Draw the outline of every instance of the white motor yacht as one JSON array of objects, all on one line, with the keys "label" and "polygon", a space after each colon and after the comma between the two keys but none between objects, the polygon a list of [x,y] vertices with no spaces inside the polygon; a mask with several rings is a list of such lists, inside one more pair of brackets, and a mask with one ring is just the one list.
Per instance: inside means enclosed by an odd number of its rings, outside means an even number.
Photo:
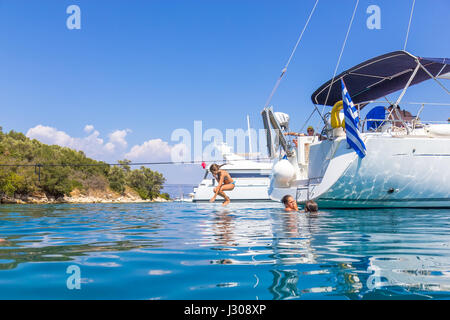
[{"label": "white motor yacht", "polygon": [[[225,163],[221,168],[229,173],[235,182],[235,188],[231,191],[225,193],[230,197],[231,201],[271,201],[268,191],[272,166],[272,161],[266,161],[250,160],[242,156],[232,152],[229,146],[224,143],[216,147],[222,155]],[[209,201],[214,195],[214,189],[217,185],[217,182],[206,167],[204,176],[198,187],[194,188],[193,202]],[[222,201],[220,195],[215,201]]]}]

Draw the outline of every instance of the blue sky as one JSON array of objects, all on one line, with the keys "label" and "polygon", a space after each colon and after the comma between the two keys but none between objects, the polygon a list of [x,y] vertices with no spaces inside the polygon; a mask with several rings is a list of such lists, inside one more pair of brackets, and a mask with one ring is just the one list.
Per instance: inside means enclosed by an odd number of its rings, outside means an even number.
[{"label": "blue sky", "polygon": [[[2,110],[0,124],[5,131],[44,132],[45,141],[87,149],[88,154],[100,160],[114,161],[121,158],[135,146],[143,149],[139,161],[160,159],[155,153],[160,147],[163,154],[175,144],[169,140],[174,129],[181,128],[192,130],[194,120],[202,120],[204,129],[246,128],[246,115],[250,114],[253,127],[262,128],[260,112],[303,27],[316,0],[293,1],[219,0],[148,1],[54,0],[27,1],[21,0],[0,0],[0,102]],[[310,94],[332,76],[356,0],[321,0],[285,77],[272,101],[276,110],[288,113],[291,117],[291,128],[299,130],[312,109]],[[370,1],[360,0],[338,72],[377,55],[403,48],[412,0]],[[449,57],[450,2],[445,0],[417,0],[406,50],[416,55],[428,57]],[[411,88],[404,100],[411,101],[449,102],[447,94],[431,82]],[[201,177],[201,168],[178,168],[156,167],[173,183],[197,183]],[[81,8],[81,30],[69,30],[66,26],[66,8],[74,3]],[[381,30],[369,30],[366,26],[368,5],[378,5],[381,10]],[[449,117],[448,107],[436,107],[428,112],[430,119],[443,120]],[[311,124],[318,124],[317,117]]]}]

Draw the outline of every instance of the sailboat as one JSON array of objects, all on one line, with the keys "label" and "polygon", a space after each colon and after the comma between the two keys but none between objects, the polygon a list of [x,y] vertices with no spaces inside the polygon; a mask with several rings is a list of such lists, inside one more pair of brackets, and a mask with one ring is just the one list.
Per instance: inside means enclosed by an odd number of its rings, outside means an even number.
[{"label": "sailboat", "polygon": [[[264,108],[262,115],[268,135],[273,128],[282,153],[274,163],[269,190],[270,199],[280,201],[284,195],[293,195],[299,204],[303,204],[309,200],[314,200],[322,208],[445,207],[450,208],[450,124],[445,121],[441,123],[421,120],[420,113],[425,106],[429,108],[432,103],[421,103],[421,108],[417,116],[406,115],[399,107],[408,88],[428,80],[433,80],[449,94],[441,80],[450,78],[450,58],[423,58],[402,50],[384,54],[368,60],[348,69],[319,87],[311,96],[313,104],[333,107],[330,113],[324,119],[324,125],[321,136],[299,136],[297,147],[288,142],[271,108]],[[361,109],[377,104],[367,115],[365,119],[360,119],[356,124],[359,136],[365,147],[365,154],[359,155],[349,142],[349,127],[346,128],[342,111],[343,90],[342,83],[344,83],[350,98],[360,116]],[[401,91],[396,101],[377,101],[387,95]]]},{"label": "sailboat", "polygon": [[[235,188],[231,191],[226,191],[232,202],[239,201],[272,201],[269,196],[268,191],[270,180],[270,176],[272,169],[272,160],[268,158],[260,159],[250,159],[245,156],[254,156],[251,148],[252,144],[251,140],[249,115],[247,117],[249,144],[250,151],[248,155],[244,155],[233,152],[230,146],[223,142],[214,146],[222,156],[224,164],[221,169],[226,170],[235,182]],[[205,202],[210,200],[214,194],[214,189],[217,185],[217,181],[211,174],[206,166],[203,179],[196,188],[194,188],[193,202]],[[219,197],[215,201],[222,201]]]}]

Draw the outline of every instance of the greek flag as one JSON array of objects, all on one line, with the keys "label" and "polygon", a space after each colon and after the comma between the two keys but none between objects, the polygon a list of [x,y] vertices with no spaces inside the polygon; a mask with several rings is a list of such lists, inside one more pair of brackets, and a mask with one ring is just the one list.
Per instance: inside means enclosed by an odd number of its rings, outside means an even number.
[{"label": "greek flag", "polygon": [[361,138],[358,126],[359,119],[356,108],[354,105],[342,79],[341,78],[342,88],[342,93],[343,107],[345,119],[345,127],[346,131],[347,143],[353,148],[360,158],[364,158],[366,154],[366,148],[364,143]]}]

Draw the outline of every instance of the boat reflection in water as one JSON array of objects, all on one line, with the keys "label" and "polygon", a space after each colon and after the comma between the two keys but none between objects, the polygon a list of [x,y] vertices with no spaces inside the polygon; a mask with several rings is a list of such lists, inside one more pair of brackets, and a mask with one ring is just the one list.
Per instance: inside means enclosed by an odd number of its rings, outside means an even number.
[{"label": "boat reflection in water", "polygon": [[[434,293],[424,294],[424,291],[437,293],[450,291],[450,273],[439,269],[443,266],[450,264],[447,256],[429,258],[423,257],[424,249],[416,247],[417,241],[410,237],[421,239],[424,235],[420,233],[408,235],[410,227],[417,230],[416,226],[405,225],[405,230],[397,229],[403,218],[397,218],[398,211],[390,212],[375,210],[353,212],[322,212],[318,214],[287,213],[278,208],[270,211],[270,216],[259,215],[257,210],[244,216],[239,209],[228,208],[224,210],[217,210],[209,222],[205,221],[201,225],[207,226],[203,234],[202,245],[222,253],[220,259],[210,261],[211,264],[223,264],[239,266],[254,266],[255,287],[264,286],[269,290],[272,299],[298,299],[325,295],[338,299],[359,299],[402,298],[406,296],[423,299],[432,297]],[[442,235],[433,242],[447,241]],[[366,219],[359,219],[362,212],[366,213]],[[370,228],[376,228],[375,232],[370,232]],[[396,229],[399,234],[392,233]]]},{"label": "boat reflection in water", "polygon": [[[6,238],[0,245],[0,270],[12,270],[23,264],[39,262],[71,262],[91,266],[110,267],[119,266],[115,253],[144,249],[159,248],[164,242],[156,237],[145,237],[141,235],[151,233],[156,235],[162,224],[160,214],[142,216],[142,208],[137,207],[141,210],[132,211],[122,214],[117,209],[124,209],[123,205],[108,204],[96,205],[86,205],[32,205],[3,207],[0,213],[0,219],[3,229],[2,236]],[[97,263],[90,261],[96,257],[107,258],[108,262]],[[126,210],[133,208],[131,203]],[[89,212],[88,216],[84,212]]]},{"label": "boat reflection in water", "polygon": [[[316,264],[314,249],[311,246],[311,231],[318,228],[310,221],[315,219],[315,215],[309,215],[283,212],[280,208],[272,210],[270,216],[249,214],[247,217],[241,216],[239,210],[234,211],[230,208],[215,211],[210,223],[204,221],[202,225],[208,225],[203,234],[202,245],[211,247],[211,249],[226,253],[228,257],[210,261],[214,264],[249,265],[259,266],[266,265],[275,267],[268,271],[274,277],[269,289],[275,299],[283,299],[300,297],[301,293],[298,288],[299,272],[295,266],[301,264]],[[328,289],[318,288],[311,288],[310,291],[318,292]],[[255,286],[261,285],[259,277],[255,274],[256,281]]]}]

